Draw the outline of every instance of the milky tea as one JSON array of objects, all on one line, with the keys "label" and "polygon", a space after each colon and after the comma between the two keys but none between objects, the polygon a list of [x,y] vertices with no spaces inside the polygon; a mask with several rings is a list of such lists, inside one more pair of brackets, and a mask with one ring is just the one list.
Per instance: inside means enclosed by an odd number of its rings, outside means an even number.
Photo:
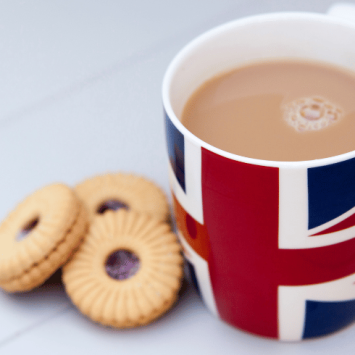
[{"label": "milky tea", "polygon": [[251,64],[220,75],[206,82],[191,96],[183,111],[181,121],[186,128],[202,140],[222,150],[246,157],[278,161],[295,161],[319,159],[337,155],[355,150],[355,74],[333,66],[318,63],[293,60],[279,60]]}]

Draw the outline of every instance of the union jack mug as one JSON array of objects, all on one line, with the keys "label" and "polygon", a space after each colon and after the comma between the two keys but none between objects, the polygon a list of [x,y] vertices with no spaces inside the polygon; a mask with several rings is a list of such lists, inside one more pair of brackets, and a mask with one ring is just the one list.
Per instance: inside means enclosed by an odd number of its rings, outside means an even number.
[{"label": "union jack mug", "polygon": [[[168,68],[163,81],[163,99],[169,160],[169,173],[177,230],[192,277],[205,304],[213,314],[237,328],[262,336],[291,341],[327,335],[353,323],[355,319],[355,151],[318,160],[291,162],[281,162],[253,159],[228,153],[210,145],[195,136],[184,127],[178,119],[190,95],[207,80],[221,73],[251,61],[280,58],[299,58],[324,62],[355,70],[355,23],[336,16],[308,13],[275,13],[244,18],[215,28],[195,39],[176,56]],[[338,8],[334,8],[332,13],[340,13]]]}]

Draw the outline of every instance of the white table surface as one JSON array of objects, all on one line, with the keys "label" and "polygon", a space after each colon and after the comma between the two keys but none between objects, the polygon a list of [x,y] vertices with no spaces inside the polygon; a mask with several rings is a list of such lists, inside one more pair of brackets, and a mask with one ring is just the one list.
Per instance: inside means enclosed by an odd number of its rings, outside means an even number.
[{"label": "white table surface", "polygon": [[[89,0],[33,1],[3,0],[0,5],[0,218],[4,217],[25,196],[44,185],[58,181],[73,185],[86,178],[97,174],[122,170],[144,175],[153,180],[169,194],[161,95],[161,83],[166,68],[173,57],[187,42],[208,29],[233,19],[257,13],[280,11],[306,11],[325,12],[334,1],[328,0],[166,0],[95,1]],[[53,282],[26,294],[8,295],[0,290],[0,354],[96,354],[106,352],[110,354],[273,354],[355,354],[355,325],[325,338],[297,343],[283,343],[253,336],[233,328],[213,317],[204,306],[191,285],[187,284],[176,306],[162,318],[147,327],[123,331],[108,329],[95,324],[80,314],[71,303],[57,278]]]}]

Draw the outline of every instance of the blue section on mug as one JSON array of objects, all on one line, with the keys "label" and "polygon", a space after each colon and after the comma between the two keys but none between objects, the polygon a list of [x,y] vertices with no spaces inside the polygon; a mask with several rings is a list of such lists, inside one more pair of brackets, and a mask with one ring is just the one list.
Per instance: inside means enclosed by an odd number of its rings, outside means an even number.
[{"label": "blue section on mug", "polygon": [[309,219],[308,228],[311,229],[330,221],[346,212],[355,206],[355,157],[348,160],[330,165],[312,168],[308,168],[308,191]]},{"label": "blue section on mug", "polygon": [[184,137],[181,132],[178,131],[166,113],[165,114],[166,135],[169,160],[172,168],[179,183],[181,187],[186,194],[185,179],[185,174],[184,153],[185,155],[184,148]]},{"label": "blue section on mug", "polygon": [[195,271],[193,264],[189,262],[189,261],[185,259],[189,270],[191,280],[193,283],[199,295],[201,296],[201,295],[197,279]]},{"label": "blue section on mug", "polygon": [[305,325],[303,339],[322,336],[335,332],[354,322],[355,318],[355,300],[348,300],[350,301],[334,302],[306,301],[306,308]]}]

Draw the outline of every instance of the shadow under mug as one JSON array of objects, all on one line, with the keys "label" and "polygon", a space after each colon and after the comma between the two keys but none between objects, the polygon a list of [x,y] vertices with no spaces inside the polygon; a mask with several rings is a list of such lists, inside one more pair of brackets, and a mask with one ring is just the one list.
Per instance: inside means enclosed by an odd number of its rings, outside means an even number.
[{"label": "shadow under mug", "polygon": [[207,80],[221,73],[254,61],[285,58],[308,60],[328,63],[351,70],[355,70],[355,23],[327,15],[307,13],[275,13],[240,19],[208,31],[190,43],[174,58],[165,75],[163,85],[163,99],[169,160],[169,173],[178,233],[193,278],[204,302],[211,312],[235,327],[258,335],[284,340],[293,341],[330,334],[352,323],[355,318],[355,152],[313,161],[283,162],[252,159],[232,154],[213,147],[192,134],[179,121],[183,108],[191,94]]}]

